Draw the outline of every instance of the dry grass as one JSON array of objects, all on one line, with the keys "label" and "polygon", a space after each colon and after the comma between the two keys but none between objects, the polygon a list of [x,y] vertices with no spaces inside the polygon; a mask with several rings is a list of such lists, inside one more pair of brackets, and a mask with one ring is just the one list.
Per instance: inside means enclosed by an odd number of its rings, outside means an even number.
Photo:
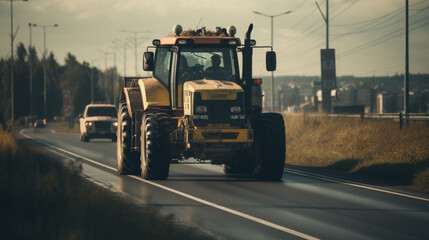
[{"label": "dry grass", "polygon": [[214,239],[197,230],[182,226],[178,226],[174,221],[173,216],[162,216],[158,208],[151,206],[142,206],[133,204],[121,195],[113,193],[89,182],[81,177],[78,167],[71,165],[67,167],[41,153],[22,146],[15,139],[11,133],[4,131],[0,124],[0,209],[2,221],[0,228],[0,239],[92,239]]},{"label": "dry grass", "polygon": [[393,184],[412,185],[421,189],[429,190],[429,124],[422,122],[413,123],[401,130],[398,123],[391,120],[381,120],[367,119],[363,120],[352,118],[329,118],[323,115],[286,115],[287,163],[291,164],[328,167],[343,171],[355,172],[381,178],[389,181]]},{"label": "dry grass", "polygon": [[79,133],[79,121],[78,123],[75,119],[73,123],[73,127],[71,130],[69,127],[69,123],[66,121],[57,121],[53,123],[54,125],[54,129],[56,132],[71,133]]}]

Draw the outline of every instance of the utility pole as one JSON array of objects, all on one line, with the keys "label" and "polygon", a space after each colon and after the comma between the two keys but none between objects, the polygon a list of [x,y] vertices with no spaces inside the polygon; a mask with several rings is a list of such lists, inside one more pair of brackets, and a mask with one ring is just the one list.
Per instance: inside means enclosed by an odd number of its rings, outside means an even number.
[{"label": "utility pole", "polygon": [[[274,27],[273,26],[274,18],[279,16],[288,14],[292,12],[293,11],[289,11],[285,12],[275,15],[270,15],[262,13],[255,11],[253,11],[253,13],[267,17],[269,17],[271,20],[271,48],[274,49],[274,44],[273,46],[274,40],[274,35],[273,31]],[[274,71],[271,71],[271,111],[274,112]]]},{"label": "utility pole", "polygon": [[321,56],[322,78],[321,76],[322,84],[322,108],[325,113],[331,113],[331,90],[336,88],[336,84],[335,61],[335,49],[329,49],[329,0],[326,0],[326,17],[323,13],[317,1],[316,4],[326,24],[326,49],[321,51]]},{"label": "utility pole", "polygon": [[[127,76],[126,73],[126,49],[128,45],[125,41],[118,39],[117,39],[112,42],[112,43],[118,46],[123,47],[124,59],[124,67],[123,76]],[[124,45],[121,45],[122,44]]]},{"label": "utility pole", "polygon": [[137,35],[141,33],[150,33],[150,31],[134,31],[124,30],[120,30],[120,32],[130,33],[134,34],[134,38],[128,38],[129,41],[133,43],[134,47],[135,63],[135,76],[139,76],[138,72],[137,63],[138,47],[142,44],[142,40],[147,39],[147,37],[142,37],[138,38]]},{"label": "utility pole", "polygon": [[409,7],[408,0],[406,0],[405,3],[406,4],[405,9],[405,66],[404,87],[404,105],[405,121],[407,125],[408,123],[409,115]]}]

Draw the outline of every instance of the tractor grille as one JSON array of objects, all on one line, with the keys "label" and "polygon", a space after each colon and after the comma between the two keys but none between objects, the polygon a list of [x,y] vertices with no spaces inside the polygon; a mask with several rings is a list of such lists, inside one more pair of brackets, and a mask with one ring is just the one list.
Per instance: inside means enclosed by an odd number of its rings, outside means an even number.
[{"label": "tractor grille", "polygon": [[110,121],[95,121],[94,124],[96,130],[110,130],[111,128],[112,122]]},{"label": "tractor grille", "polygon": [[[198,106],[206,106],[207,110],[208,120],[198,119],[194,119],[194,124],[197,126],[205,126],[209,124],[229,124],[233,126],[240,126],[245,123],[245,119],[238,119],[232,120],[230,116],[234,113],[231,113],[231,106],[240,106],[242,110],[240,114],[245,114],[244,105],[244,93],[238,93],[236,100],[201,100],[201,95],[197,92],[198,93],[194,93],[194,108]],[[196,114],[195,108],[193,113]]]}]

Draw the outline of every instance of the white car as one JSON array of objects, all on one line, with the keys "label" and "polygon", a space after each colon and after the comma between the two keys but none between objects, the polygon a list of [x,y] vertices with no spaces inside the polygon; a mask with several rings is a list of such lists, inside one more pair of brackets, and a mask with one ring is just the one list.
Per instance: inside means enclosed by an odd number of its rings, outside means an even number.
[{"label": "white car", "polygon": [[117,123],[117,110],[115,106],[110,104],[90,104],[85,107],[84,113],[79,115],[80,129],[80,140],[86,142],[93,138],[108,138],[115,142],[117,139],[116,135]]}]

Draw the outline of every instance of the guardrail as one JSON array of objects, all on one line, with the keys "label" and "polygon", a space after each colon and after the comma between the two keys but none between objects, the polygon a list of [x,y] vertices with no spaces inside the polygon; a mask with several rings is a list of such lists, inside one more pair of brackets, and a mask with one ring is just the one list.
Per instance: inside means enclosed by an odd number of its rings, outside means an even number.
[{"label": "guardrail", "polygon": [[328,117],[342,117],[361,118],[363,121],[365,118],[372,119],[390,119],[396,121],[400,122],[399,123],[400,128],[402,129],[403,125],[408,123],[412,121],[429,121],[429,113],[411,113],[407,114],[401,113],[390,113],[378,114],[371,113],[367,114],[328,114]]}]

